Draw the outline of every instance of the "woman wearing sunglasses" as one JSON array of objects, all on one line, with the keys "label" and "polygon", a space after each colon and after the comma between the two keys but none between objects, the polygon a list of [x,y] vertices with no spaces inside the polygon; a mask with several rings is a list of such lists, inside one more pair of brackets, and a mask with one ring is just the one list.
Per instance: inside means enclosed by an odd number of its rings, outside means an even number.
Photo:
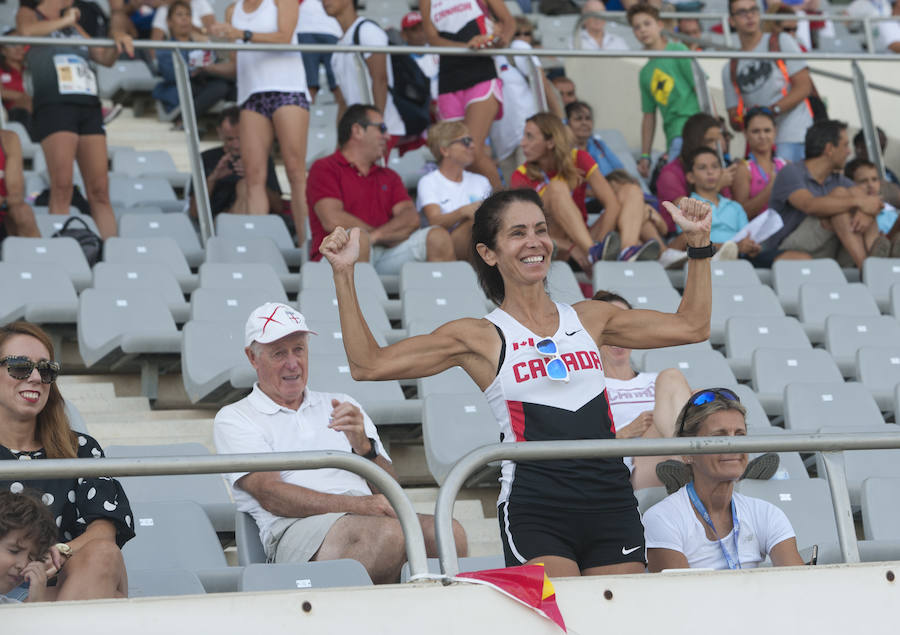
[{"label": "woman wearing sunglasses", "polygon": [[[530,188],[497,192],[480,205],[473,222],[472,260],[484,292],[499,307],[483,319],[465,318],[451,321],[432,332],[380,348],[365,323],[355,293],[353,270],[359,254],[359,230],[338,228],[323,240],[320,250],[332,265],[346,352],[352,376],[358,380],[407,379],[434,375],[460,365],[484,392],[500,428],[500,439],[507,443],[547,440],[609,439],[615,438],[598,346],[608,344],[626,347],[651,348],[700,341],[708,338],[711,300],[708,204],[687,198],[680,209],[666,203],[689,239],[692,257],[678,314],[639,310],[625,311],[607,303],[585,301],[572,306],[551,301],[545,287],[553,246],[540,196]],[[503,461],[498,513],[507,565],[543,562],[550,577],[643,572],[643,532],[627,469],[620,458],[520,462]]]},{"label": "woman wearing sunglasses", "polygon": [[[768,502],[734,493],[734,483],[744,474],[748,461],[747,454],[699,454],[683,457],[692,469],[694,480],[644,513],[648,566],[651,572],[683,568],[742,569],[757,567],[768,556],[775,566],[804,565],[797,549],[795,534],[785,514],[778,508]],[[734,392],[724,388],[702,390],[692,395],[679,414],[676,431],[678,437],[746,436],[745,409]]]},{"label": "woman wearing sunglasses", "polygon": [[[42,492],[42,500],[49,508],[59,529],[58,544],[51,547],[47,575],[55,576],[56,584],[48,588],[50,599],[63,600],[127,597],[127,577],[120,547],[134,536],[132,512],[127,498],[119,482],[109,478],[64,478],[33,480],[23,478],[12,482],[0,482],[0,490],[16,492],[29,488]],[[64,401],[55,382],[60,366],[53,359],[53,346],[47,334],[37,326],[24,322],[16,322],[0,327],[0,460],[38,460],[50,458],[96,458],[104,455],[96,440],[86,434],[72,432],[64,410]],[[20,588],[12,592],[27,596],[28,590]]]},{"label": "woman wearing sunglasses", "polygon": [[443,121],[432,126],[428,132],[428,146],[439,166],[418,181],[416,206],[423,218],[423,225],[441,226],[449,231],[454,247],[455,255],[458,260],[468,260],[470,255],[472,223],[476,209],[492,192],[491,183],[483,176],[466,170],[475,160],[474,141],[463,121]]}]

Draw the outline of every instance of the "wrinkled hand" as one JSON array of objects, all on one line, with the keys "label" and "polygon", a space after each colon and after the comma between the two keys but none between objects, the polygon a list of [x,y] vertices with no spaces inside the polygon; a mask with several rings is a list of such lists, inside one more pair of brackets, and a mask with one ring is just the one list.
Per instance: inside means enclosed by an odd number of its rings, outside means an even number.
[{"label": "wrinkled hand", "polygon": [[360,228],[352,228],[349,232],[338,225],[333,232],[324,238],[319,248],[320,253],[324,255],[331,265],[334,271],[352,268],[359,258],[359,246]]},{"label": "wrinkled hand", "polygon": [[653,424],[653,411],[649,410],[641,413],[630,423],[625,427],[616,431],[616,439],[628,439],[641,437]]},{"label": "wrinkled hand", "polygon": [[341,402],[332,398],[331,403],[333,408],[328,426],[330,429],[344,433],[354,451],[359,455],[367,454],[370,450],[369,443],[364,425],[364,417],[361,410],[349,401]]},{"label": "wrinkled hand", "polygon": [[23,569],[21,573],[22,577],[29,582],[29,593],[26,602],[39,602],[44,600],[46,596],[46,589],[48,576],[45,565],[42,561],[30,561]]},{"label": "wrinkled hand", "polygon": [[359,505],[356,513],[369,516],[383,516],[396,518],[396,513],[387,498],[382,494],[375,494],[373,495],[356,497]]},{"label": "wrinkled hand", "polygon": [[707,203],[694,198],[683,197],[677,207],[667,200],[662,203],[670,214],[675,222],[683,231],[687,239],[688,244],[693,247],[704,247],[710,243],[709,235],[711,226],[711,206]]}]

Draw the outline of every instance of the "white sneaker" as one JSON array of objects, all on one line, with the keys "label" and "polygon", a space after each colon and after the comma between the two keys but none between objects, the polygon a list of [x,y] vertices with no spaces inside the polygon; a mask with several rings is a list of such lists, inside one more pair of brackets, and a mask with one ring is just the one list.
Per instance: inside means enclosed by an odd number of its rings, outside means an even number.
[{"label": "white sneaker", "polygon": [[667,248],[659,257],[658,261],[665,269],[677,267],[685,263],[688,257],[686,251],[684,251],[672,248]]},{"label": "white sneaker", "polygon": [[733,241],[727,241],[720,246],[715,254],[712,258],[713,261],[720,261],[737,260],[739,252],[737,244]]}]

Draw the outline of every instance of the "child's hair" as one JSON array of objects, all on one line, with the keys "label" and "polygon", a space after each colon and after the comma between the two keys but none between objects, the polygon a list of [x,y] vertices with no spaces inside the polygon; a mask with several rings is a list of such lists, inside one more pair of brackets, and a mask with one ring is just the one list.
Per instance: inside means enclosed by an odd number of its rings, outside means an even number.
[{"label": "child's hair", "polygon": [[714,156],[721,167],[721,161],[717,152],[705,146],[696,149],[687,156],[685,160],[685,166],[686,172],[691,172],[693,169],[696,162],[697,158],[705,154],[708,154]]},{"label": "child's hair", "polygon": [[877,167],[871,161],[861,158],[855,158],[846,164],[844,172],[845,176],[855,181],[855,173],[861,168],[867,167],[875,169]]},{"label": "child's hair", "polygon": [[55,522],[49,509],[41,500],[39,492],[26,490],[20,493],[13,493],[9,491],[0,492],[0,538],[4,537],[10,532],[16,530],[25,530],[26,538],[34,541],[34,551],[32,556],[36,558],[42,557],[52,544],[56,543],[58,538],[58,531]]},{"label": "child's hair", "polygon": [[635,15],[642,14],[647,14],[655,20],[660,22],[660,12],[658,8],[646,2],[639,2],[639,3],[631,6],[627,11],[627,20],[630,26]]},{"label": "child's hair", "polygon": [[640,183],[637,178],[636,178],[623,169],[616,169],[607,174],[605,178],[610,184],[614,183],[623,185],[628,184],[634,184],[639,185]]}]

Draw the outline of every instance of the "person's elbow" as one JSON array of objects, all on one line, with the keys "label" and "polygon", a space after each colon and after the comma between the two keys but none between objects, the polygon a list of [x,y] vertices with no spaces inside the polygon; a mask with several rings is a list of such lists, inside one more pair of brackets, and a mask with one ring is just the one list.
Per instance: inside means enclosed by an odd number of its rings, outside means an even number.
[{"label": "person's elbow", "polygon": [[900,53],[900,40],[892,42],[888,46],[888,48],[891,52],[896,53]]},{"label": "person's elbow", "polygon": [[359,363],[349,359],[349,366],[351,377],[357,381],[379,381],[391,379],[388,373],[383,372],[375,363],[367,364]]}]

